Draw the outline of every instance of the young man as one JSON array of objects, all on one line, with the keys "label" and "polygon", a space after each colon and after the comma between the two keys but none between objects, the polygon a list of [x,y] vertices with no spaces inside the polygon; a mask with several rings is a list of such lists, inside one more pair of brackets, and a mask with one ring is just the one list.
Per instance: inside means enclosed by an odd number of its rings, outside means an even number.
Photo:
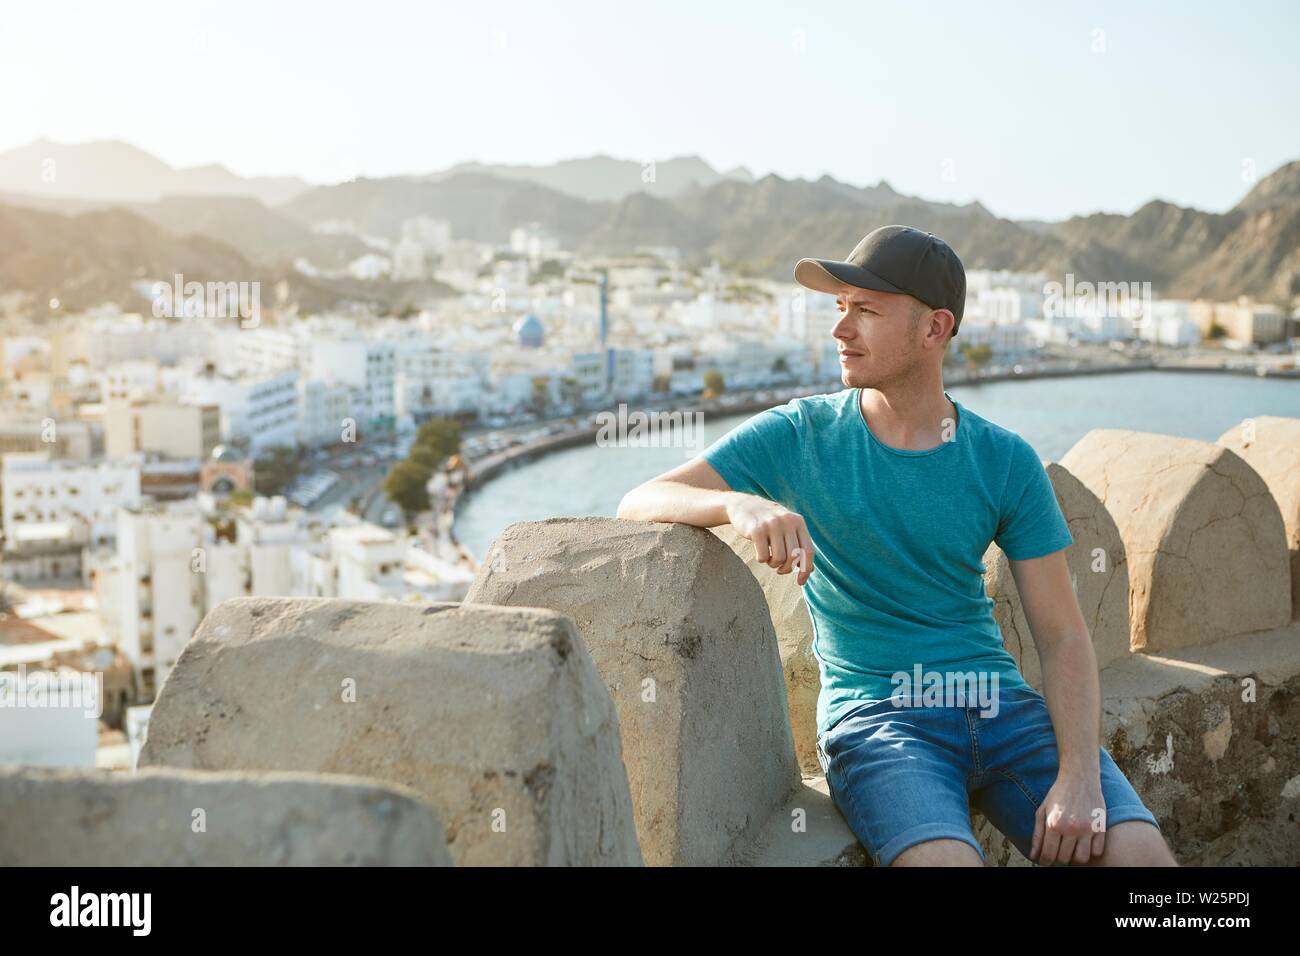
[{"label": "young man", "polygon": [[[970,807],[975,806],[1029,858],[1041,864],[1176,865],[1151,813],[1099,742],[1100,692],[1091,638],[1073,591],[1065,550],[1073,541],[1041,461],[1023,438],[980,417],[948,396],[942,381],[943,354],[960,323],[965,299],[965,269],[949,245],[933,235],[903,226],[886,226],[867,235],[845,261],[802,259],[794,269],[797,282],[837,298],[841,315],[835,327],[845,391],[792,401],[754,416],[687,463],[629,492],[619,506],[619,518],[714,526],[729,523],[754,545],[758,559],[780,574],[796,573],[812,618],[821,679],[817,747],[834,801],[878,865],[982,865],[984,855],[971,830]],[[1046,698],[1028,687],[1005,648],[983,586],[983,555],[992,540],[1006,553],[1041,662]],[[906,687],[914,675],[947,695]]]}]

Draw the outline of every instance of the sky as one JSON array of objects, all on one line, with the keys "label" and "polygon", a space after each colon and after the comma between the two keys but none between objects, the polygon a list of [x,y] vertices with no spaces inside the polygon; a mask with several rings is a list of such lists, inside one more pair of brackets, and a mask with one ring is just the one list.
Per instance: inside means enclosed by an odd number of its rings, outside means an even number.
[{"label": "sky", "polygon": [[462,161],[542,163],[599,153],[642,162],[695,154],[722,171],[741,164],[755,173],[814,179],[824,174],[859,186],[886,180],[899,192],[952,202],[980,201],[999,216],[1053,220],[1096,211],[1131,212],[1154,197],[1218,212],[1238,202],[1254,181],[1300,155],[1300,8],[1294,0],[1051,3],[975,2],[828,2],[785,4],[746,0],[388,2],[183,2],[0,0],[0,151],[45,138],[58,142],[123,139],[179,167],[219,162],[241,175],[297,175],[314,182],[434,171]]}]

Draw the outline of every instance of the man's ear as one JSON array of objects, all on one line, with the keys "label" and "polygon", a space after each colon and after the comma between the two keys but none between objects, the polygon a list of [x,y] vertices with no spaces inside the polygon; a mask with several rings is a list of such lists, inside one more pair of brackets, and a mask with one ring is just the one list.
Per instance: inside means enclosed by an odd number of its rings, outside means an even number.
[{"label": "man's ear", "polygon": [[[955,328],[956,322],[955,315],[947,308],[932,310],[931,315],[931,330],[936,334],[936,338],[941,340],[944,345],[953,338],[949,331]],[[940,323],[937,329],[934,325],[936,321]],[[947,323],[943,324],[946,316]]]}]

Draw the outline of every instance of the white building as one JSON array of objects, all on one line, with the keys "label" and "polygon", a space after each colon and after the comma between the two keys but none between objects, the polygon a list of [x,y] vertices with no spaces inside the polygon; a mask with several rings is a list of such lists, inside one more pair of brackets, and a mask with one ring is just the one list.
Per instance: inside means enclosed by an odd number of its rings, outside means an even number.
[{"label": "white building", "polygon": [[209,608],[232,596],[283,596],[301,593],[295,580],[292,551],[312,548],[312,534],[302,512],[289,510],[287,501],[283,496],[259,497],[253,499],[251,508],[242,510],[236,518],[236,541],[209,544],[206,601]]},{"label": "white building", "polygon": [[144,698],[149,700],[162,685],[185,644],[189,641],[206,611],[206,553],[203,534],[207,525],[196,503],[189,501],[162,507],[154,506],[122,509],[118,512],[116,589],[119,597],[120,623],[118,629],[119,647],[134,667]]},{"label": "white building", "polygon": [[777,331],[781,334],[810,344],[833,343],[832,330],[839,320],[840,313],[834,297],[805,289],[801,286],[792,286],[787,295],[776,295],[777,317]]},{"label": "white building", "polygon": [[439,349],[431,337],[419,337],[396,342],[395,414],[415,425],[432,416],[461,416],[478,414],[489,375],[490,360],[486,352],[450,352]]},{"label": "white building", "polygon": [[18,527],[24,524],[63,521],[84,524],[87,529],[87,543],[93,546],[110,541],[117,532],[116,515],[118,508],[137,506],[141,499],[141,473],[144,456],[138,453],[123,458],[84,462],[54,459],[41,452],[17,452],[4,454],[0,480],[0,499],[3,503],[3,525],[6,538],[12,540]]},{"label": "white building", "polygon": [[274,373],[219,373],[210,368],[199,374],[191,376],[181,384],[184,401],[196,404],[216,404],[221,408],[222,424],[222,438],[224,442],[247,442],[250,450],[255,455],[277,446],[295,447],[298,427],[298,372],[291,370]]},{"label": "white building", "polygon": [[356,418],[356,408],[360,403],[360,391],[346,384],[315,379],[300,379],[298,383],[299,422],[298,439],[299,445],[314,448],[343,441],[345,422],[348,418]]},{"label": "white building", "polygon": [[1201,340],[1200,325],[1192,318],[1192,303],[1185,300],[1155,300],[1151,303],[1150,318],[1137,323],[1137,332],[1140,338],[1167,346],[1182,347],[1194,345]]},{"label": "white building", "polygon": [[335,596],[351,600],[381,600],[387,595],[401,590],[405,544],[390,531],[374,525],[362,524],[357,526],[331,529],[328,533],[331,554],[336,570],[337,591]]},{"label": "white building", "polygon": [[158,393],[164,386],[158,361],[154,359],[138,359],[115,363],[97,376],[102,401],[107,402],[113,400],[129,400]]},{"label": "white building", "polygon": [[233,347],[235,362],[240,368],[261,373],[271,373],[289,370],[298,370],[304,367],[310,356],[310,338],[289,329],[275,328],[229,330],[227,340]]},{"label": "white building", "polygon": [[197,405],[165,400],[141,400],[132,401],[110,400],[104,405],[105,455],[110,458],[119,458],[137,452],[155,454],[164,458],[188,460],[206,458],[221,439],[221,409],[216,405]]},{"label": "white building", "polygon": [[530,223],[513,229],[510,238],[510,247],[512,252],[526,257],[534,262],[551,257],[559,251],[559,242],[539,223]]},{"label": "white building", "polygon": [[358,426],[382,429],[390,428],[395,420],[394,389],[396,370],[396,350],[393,342],[352,336],[347,336],[313,341],[310,377],[349,385],[361,401],[361,407],[353,410]]},{"label": "white building", "polygon": [[957,335],[949,346],[955,361],[961,362],[960,351],[963,346],[988,345],[994,357],[1002,359],[1015,359],[1035,349],[1035,340],[1028,325],[1022,322],[1011,323],[1006,321],[995,323],[984,321],[969,322],[964,317]]}]

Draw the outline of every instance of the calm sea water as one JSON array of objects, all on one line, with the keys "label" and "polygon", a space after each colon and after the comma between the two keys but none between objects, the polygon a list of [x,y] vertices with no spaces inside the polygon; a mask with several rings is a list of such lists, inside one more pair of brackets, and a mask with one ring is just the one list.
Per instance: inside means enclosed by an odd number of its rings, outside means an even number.
[{"label": "calm sea water", "polygon": [[[949,393],[972,411],[1023,436],[1045,460],[1058,460],[1091,428],[1118,428],[1154,432],[1212,441],[1247,417],[1270,415],[1300,418],[1300,380],[1270,380],[1230,374],[1141,372],[948,386]],[[559,516],[613,516],[623,494],[632,487],[684,461],[695,452],[679,448],[598,447],[594,444],[561,451],[503,473],[473,494],[463,505],[455,523],[458,537],[474,555],[481,557],[501,530],[512,522]],[[705,419],[702,448],[748,416]]]}]

